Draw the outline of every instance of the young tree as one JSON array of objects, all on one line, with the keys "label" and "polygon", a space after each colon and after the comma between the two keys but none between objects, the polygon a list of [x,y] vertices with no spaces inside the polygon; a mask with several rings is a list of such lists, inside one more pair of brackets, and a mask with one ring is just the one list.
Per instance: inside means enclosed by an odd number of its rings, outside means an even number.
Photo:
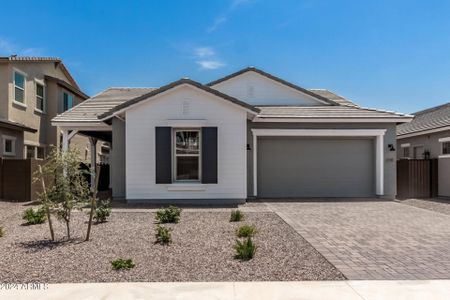
[{"label": "young tree", "polygon": [[[94,216],[94,212],[96,208],[97,197],[99,180],[100,170],[100,168],[96,167],[95,178],[95,184],[91,189],[92,194],[91,198],[90,209],[88,225],[87,233],[86,236],[85,241],[89,241],[92,224],[93,216]],[[94,174],[94,172],[91,173]]]},{"label": "young tree", "polygon": [[39,176],[42,178],[52,178],[52,183],[45,186],[44,192],[46,200],[43,202],[45,209],[55,214],[57,218],[65,223],[67,238],[71,239],[71,231],[70,224],[73,210],[77,209],[81,210],[87,203],[90,196],[90,189],[84,175],[89,172],[81,169],[79,156],[77,149],[71,149],[66,152],[60,151],[54,148],[51,152],[47,161],[43,166]]}]

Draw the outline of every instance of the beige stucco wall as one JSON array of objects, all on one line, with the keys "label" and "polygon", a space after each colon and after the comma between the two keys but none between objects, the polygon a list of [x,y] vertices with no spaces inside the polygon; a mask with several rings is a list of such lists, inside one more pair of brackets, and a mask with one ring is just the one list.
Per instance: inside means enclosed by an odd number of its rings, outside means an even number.
[{"label": "beige stucco wall", "polygon": [[[14,130],[0,127],[0,157],[5,158],[16,158],[18,159],[23,158],[24,154],[23,150],[22,152],[23,146],[23,132],[18,130]],[[15,154],[14,156],[8,155],[4,155],[3,150],[3,136],[12,137],[16,138],[15,143]]]},{"label": "beige stucco wall", "polygon": [[[51,119],[62,112],[62,94],[65,89],[52,80],[45,80],[46,75],[60,79],[69,82],[69,80],[64,74],[58,64],[51,62],[17,62],[15,61],[8,64],[0,64],[0,106],[3,112],[0,112],[0,117],[5,113],[5,118],[25,125],[38,130],[36,133],[24,132],[24,144],[46,147],[48,152],[51,145],[59,146],[59,139],[60,131],[55,127],[51,125]],[[14,103],[14,69],[26,74],[25,85],[25,98],[24,105]],[[46,106],[44,114],[35,110],[36,104],[36,81],[45,84],[45,90]],[[83,158],[88,141],[86,137],[77,136],[72,141],[72,146],[79,148]],[[83,99],[74,94],[74,105],[81,103]],[[21,151],[24,151],[23,146]]]}]

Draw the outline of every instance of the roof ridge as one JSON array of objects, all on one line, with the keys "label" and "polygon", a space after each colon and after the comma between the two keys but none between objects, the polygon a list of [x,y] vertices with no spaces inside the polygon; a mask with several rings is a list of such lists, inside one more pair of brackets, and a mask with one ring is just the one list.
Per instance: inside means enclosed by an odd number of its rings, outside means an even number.
[{"label": "roof ridge", "polygon": [[429,108],[419,111],[412,113],[415,115],[419,115],[427,113],[438,110],[445,107],[450,107],[450,102],[433,107]]}]

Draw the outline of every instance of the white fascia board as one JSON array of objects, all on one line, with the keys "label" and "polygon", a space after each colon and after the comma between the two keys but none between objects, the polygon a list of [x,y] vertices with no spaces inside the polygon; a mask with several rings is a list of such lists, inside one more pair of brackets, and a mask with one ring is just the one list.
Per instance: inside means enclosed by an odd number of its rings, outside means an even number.
[{"label": "white fascia board", "polygon": [[275,117],[271,117],[257,116],[252,122],[273,122],[282,123],[286,122],[291,123],[348,123],[405,123],[409,122],[413,119],[406,117],[390,118],[376,118],[372,117],[364,118],[303,118]]},{"label": "white fascia board", "polygon": [[410,143],[404,143],[406,144],[401,144],[400,146],[401,148],[405,148],[410,147]]},{"label": "white fascia board", "polygon": [[447,126],[443,127],[434,129],[426,130],[418,132],[411,133],[399,135],[397,135],[397,139],[403,139],[416,136],[425,135],[440,132],[450,130],[450,126]]},{"label": "white fascia board", "polygon": [[251,129],[254,136],[312,136],[317,137],[324,136],[322,137],[335,136],[363,137],[371,136],[370,137],[385,135],[386,129]]},{"label": "white fascia board", "polygon": [[111,131],[113,127],[109,125],[102,122],[52,122],[52,126],[60,127],[62,129],[68,130],[89,131]]},{"label": "white fascia board", "polygon": [[440,138],[438,141],[441,143],[446,142],[450,142],[450,137],[443,137],[445,138]]}]

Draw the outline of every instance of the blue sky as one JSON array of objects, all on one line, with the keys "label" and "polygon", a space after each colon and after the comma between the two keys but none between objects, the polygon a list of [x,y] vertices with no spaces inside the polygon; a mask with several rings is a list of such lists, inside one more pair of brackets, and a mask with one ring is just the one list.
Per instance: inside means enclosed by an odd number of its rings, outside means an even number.
[{"label": "blue sky", "polygon": [[382,108],[404,112],[411,112],[450,101],[450,1],[389,0],[369,1],[270,0],[164,1],[67,1],[32,1],[22,0],[2,3],[2,11],[10,11],[0,17],[0,55],[16,54],[61,57],[86,93],[92,95],[110,86],[159,86],[182,77],[188,77],[201,82],[208,82],[248,66],[254,66],[306,88],[328,88],[364,106]]}]

